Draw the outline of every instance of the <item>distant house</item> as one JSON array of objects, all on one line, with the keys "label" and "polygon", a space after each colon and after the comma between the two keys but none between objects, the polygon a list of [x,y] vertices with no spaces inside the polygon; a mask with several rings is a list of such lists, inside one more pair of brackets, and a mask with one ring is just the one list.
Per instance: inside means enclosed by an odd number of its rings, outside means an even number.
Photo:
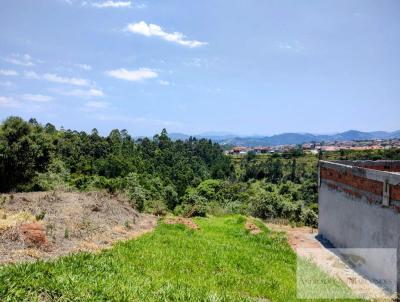
[{"label": "distant house", "polygon": [[263,154],[268,153],[271,149],[270,147],[261,146],[253,148],[253,151],[257,154]]},{"label": "distant house", "polygon": [[232,150],[232,154],[237,154],[235,155],[242,154],[247,154],[250,150],[251,152],[251,149],[246,147],[234,147]]}]

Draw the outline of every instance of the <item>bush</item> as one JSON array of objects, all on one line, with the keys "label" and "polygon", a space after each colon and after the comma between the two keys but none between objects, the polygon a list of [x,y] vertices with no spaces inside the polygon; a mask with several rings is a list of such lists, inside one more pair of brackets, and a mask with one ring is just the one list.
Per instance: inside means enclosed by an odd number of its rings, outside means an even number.
[{"label": "bush", "polygon": [[165,215],[167,212],[167,207],[163,201],[161,200],[146,200],[144,203],[144,211],[151,214],[156,215]]},{"label": "bush", "polygon": [[298,210],[298,206],[294,203],[290,201],[284,199],[281,205],[281,209],[280,218],[284,218],[289,220],[290,221],[296,220],[296,211]]},{"label": "bush", "polygon": [[318,215],[312,210],[308,208],[305,208],[303,211],[302,219],[305,225],[307,225],[316,228],[318,227]]},{"label": "bush", "polygon": [[67,183],[70,178],[70,174],[63,161],[58,159],[54,159],[50,164],[47,172],[43,173],[37,173],[34,180],[33,189],[40,191],[47,191],[61,189],[66,190],[72,187]]},{"label": "bush", "polygon": [[195,217],[193,216],[205,217],[207,212],[207,207],[205,203],[199,201],[193,204],[187,203],[183,203],[177,206],[174,210],[174,214],[179,216],[188,217]]},{"label": "bush", "polygon": [[173,186],[171,185],[169,185],[164,188],[164,194],[165,202],[167,206],[170,210],[173,210],[179,202],[178,195]]},{"label": "bush", "polygon": [[244,203],[240,201],[231,201],[226,204],[225,207],[224,207],[228,214],[241,214],[246,215],[244,214],[248,213],[249,209],[248,203]]},{"label": "bush", "polygon": [[228,214],[228,212],[226,208],[222,207],[219,203],[214,201],[207,204],[206,208],[206,212],[211,215],[216,216],[222,216]]},{"label": "bush", "polygon": [[274,192],[262,192],[264,193],[258,194],[250,199],[250,215],[261,218],[272,218],[277,217],[279,213],[278,209],[278,205],[282,202],[282,198]]},{"label": "bush", "polygon": [[126,178],[126,182],[125,193],[127,196],[131,201],[134,207],[135,207],[140,211],[142,211],[144,207],[144,204],[147,198],[145,189],[140,185],[138,175],[135,173],[130,173]]}]

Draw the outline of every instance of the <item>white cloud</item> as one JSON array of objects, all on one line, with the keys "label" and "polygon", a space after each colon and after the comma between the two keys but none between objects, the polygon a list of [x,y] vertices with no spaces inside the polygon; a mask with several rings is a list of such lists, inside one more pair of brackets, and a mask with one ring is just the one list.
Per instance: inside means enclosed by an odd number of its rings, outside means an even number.
[{"label": "white cloud", "polygon": [[170,84],[170,82],[165,80],[159,80],[160,85],[167,86],[171,85]]},{"label": "white cloud", "polygon": [[20,105],[20,103],[18,101],[11,97],[0,96],[0,107],[7,107],[12,108],[19,107]]},{"label": "white cloud", "polygon": [[85,90],[76,89],[71,91],[61,92],[60,94],[68,96],[71,96],[84,98],[99,97],[103,97],[104,95],[103,91],[97,89],[93,89]]},{"label": "white cloud", "polygon": [[132,33],[139,34],[149,37],[151,36],[155,36],[159,37],[164,40],[171,42],[173,42],[186,47],[193,48],[200,47],[208,44],[207,42],[203,42],[195,40],[187,40],[185,35],[179,32],[175,32],[171,33],[166,32],[159,26],[155,24],[148,24],[142,20],[141,22],[128,24],[125,30]]},{"label": "white cloud", "polygon": [[65,84],[67,84],[79,86],[87,86],[90,84],[88,80],[80,78],[73,78],[63,77],[56,74],[53,74],[47,73],[43,75],[43,79],[47,80],[47,81]]},{"label": "white cloud", "polygon": [[128,8],[132,7],[132,2],[130,1],[111,1],[95,2],[91,2],[83,1],[82,4],[83,6],[90,5],[93,7],[100,8]]},{"label": "white cloud", "polygon": [[141,68],[137,70],[129,70],[122,68],[121,69],[106,71],[106,75],[119,79],[121,79],[129,81],[139,81],[147,79],[150,79],[158,77],[158,73],[150,69],[146,68]]},{"label": "white cloud", "polygon": [[0,69],[0,75],[7,76],[17,76],[18,74],[18,72],[14,70],[8,70]]},{"label": "white cloud", "polygon": [[24,74],[26,78],[33,79],[40,79],[40,75],[33,71],[25,71]]},{"label": "white cloud", "polygon": [[84,70],[88,71],[92,70],[92,67],[90,65],[84,64],[76,64],[74,65]]},{"label": "white cloud", "polygon": [[33,66],[35,65],[31,56],[27,54],[22,55],[20,54],[12,54],[12,55],[3,59],[7,62],[16,65],[27,66]]},{"label": "white cloud", "polygon": [[46,74],[41,75],[33,71],[25,71],[25,77],[32,79],[41,79],[57,83],[73,85],[78,86],[86,86],[90,85],[90,84],[89,80],[80,78],[73,78],[60,76],[56,74],[44,73]]},{"label": "white cloud", "polygon": [[43,95],[39,94],[25,94],[20,97],[23,99],[29,101],[41,103],[48,102],[54,99],[50,96]]}]

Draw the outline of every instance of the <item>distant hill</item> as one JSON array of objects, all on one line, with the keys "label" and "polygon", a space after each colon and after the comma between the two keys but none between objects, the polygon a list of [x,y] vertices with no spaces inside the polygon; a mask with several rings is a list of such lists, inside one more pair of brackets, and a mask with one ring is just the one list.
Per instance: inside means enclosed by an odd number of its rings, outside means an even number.
[{"label": "distant hill", "polygon": [[[272,146],[281,145],[300,144],[312,142],[352,141],[361,140],[386,139],[392,139],[396,138],[400,139],[400,130],[392,132],[379,131],[369,132],[363,132],[354,130],[350,130],[345,132],[329,135],[318,135],[307,133],[286,133],[270,136],[240,136],[228,133],[205,133],[197,135],[191,135],[197,138],[207,138],[224,145],[246,146],[250,147],[259,146]],[[171,133],[170,137],[175,140],[179,139],[184,140],[189,138],[191,136],[180,133]]]}]

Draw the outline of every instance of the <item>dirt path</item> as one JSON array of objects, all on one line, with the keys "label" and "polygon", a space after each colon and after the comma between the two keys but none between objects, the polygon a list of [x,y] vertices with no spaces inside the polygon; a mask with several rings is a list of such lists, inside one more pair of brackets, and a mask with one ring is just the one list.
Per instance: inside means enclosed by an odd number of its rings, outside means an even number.
[{"label": "dirt path", "polygon": [[339,257],[331,251],[316,238],[317,234],[317,230],[307,227],[291,227],[291,226],[266,223],[267,227],[275,231],[287,233],[288,242],[296,253],[300,256],[310,260],[328,274],[344,282],[357,295],[368,298],[372,297],[374,301],[393,301],[393,297],[391,297],[379,287],[368,280],[353,270]]}]

